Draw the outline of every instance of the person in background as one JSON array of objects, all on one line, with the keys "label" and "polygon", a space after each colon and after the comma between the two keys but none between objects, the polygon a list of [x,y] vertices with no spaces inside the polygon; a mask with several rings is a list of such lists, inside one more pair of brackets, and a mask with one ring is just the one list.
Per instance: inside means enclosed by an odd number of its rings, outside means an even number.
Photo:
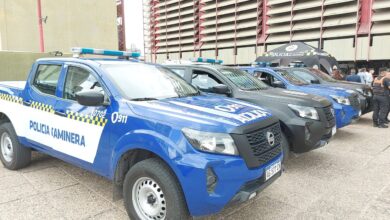
[{"label": "person in background", "polygon": [[367,79],[368,81],[367,77],[369,73],[367,72],[366,68],[362,68],[360,69],[359,70],[359,71],[357,75],[360,76],[361,80],[361,83],[366,84],[367,84]]},{"label": "person in background", "polygon": [[383,68],[384,69],[381,69],[378,77],[374,80],[373,85],[373,91],[374,95],[373,100],[373,125],[374,127],[383,128],[388,128],[387,124],[389,123],[386,117],[389,111],[390,81],[390,74],[387,69]]},{"label": "person in background", "polygon": [[336,65],[334,66],[333,67],[332,74],[332,78],[336,79],[337,80],[344,80],[344,77],[340,70],[339,71]]},{"label": "person in background", "polygon": [[373,82],[373,80],[375,77],[375,70],[372,68],[370,68],[368,72],[367,79],[367,85],[371,86]]},{"label": "person in background", "polygon": [[350,76],[349,74],[346,78],[346,81],[361,83],[362,83],[362,80],[360,76],[356,75],[356,71],[355,69],[351,69]]},{"label": "person in background", "polygon": [[[390,123],[389,115],[390,113],[390,92],[389,90],[388,101],[388,111],[386,115],[386,119],[385,119],[387,123]],[[390,69],[387,69],[387,73],[386,78],[390,80]]]}]

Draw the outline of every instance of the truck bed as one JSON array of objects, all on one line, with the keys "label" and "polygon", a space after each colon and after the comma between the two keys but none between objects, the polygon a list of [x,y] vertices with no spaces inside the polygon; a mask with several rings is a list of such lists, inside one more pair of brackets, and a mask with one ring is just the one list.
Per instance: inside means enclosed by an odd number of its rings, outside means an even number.
[{"label": "truck bed", "polygon": [[4,82],[0,82],[0,87],[4,87],[2,86],[8,87],[12,87],[17,89],[24,90],[26,83],[26,81],[2,81]]},{"label": "truck bed", "polygon": [[20,96],[23,90],[25,89],[26,81],[2,81],[4,82],[0,82],[0,92],[15,96]]}]

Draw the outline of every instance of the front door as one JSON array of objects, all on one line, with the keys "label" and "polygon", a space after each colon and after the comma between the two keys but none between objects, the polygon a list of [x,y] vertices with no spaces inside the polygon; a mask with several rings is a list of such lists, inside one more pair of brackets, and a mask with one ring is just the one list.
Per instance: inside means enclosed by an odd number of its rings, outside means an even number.
[{"label": "front door", "polygon": [[[103,136],[103,131],[108,121],[110,114],[109,100],[107,92],[103,87],[100,79],[93,70],[86,66],[78,65],[65,65],[65,75],[61,93],[63,95],[59,99],[55,107],[55,112],[59,117],[56,122],[57,126],[52,127],[52,146],[58,151],[86,162],[93,163],[100,145],[108,146],[109,138]],[[96,91],[105,95],[106,105],[98,106],[83,106],[76,101],[76,93],[85,91]]]}]

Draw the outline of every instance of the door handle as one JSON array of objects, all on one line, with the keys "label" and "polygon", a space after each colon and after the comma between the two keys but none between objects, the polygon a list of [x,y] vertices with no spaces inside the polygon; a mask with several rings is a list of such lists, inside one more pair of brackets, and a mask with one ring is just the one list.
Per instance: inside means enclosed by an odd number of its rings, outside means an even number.
[{"label": "door handle", "polygon": [[27,106],[30,106],[32,103],[30,100],[28,101],[23,101],[23,104]]},{"label": "door handle", "polygon": [[67,114],[65,112],[59,111],[55,111],[55,114],[63,117],[67,117]]}]

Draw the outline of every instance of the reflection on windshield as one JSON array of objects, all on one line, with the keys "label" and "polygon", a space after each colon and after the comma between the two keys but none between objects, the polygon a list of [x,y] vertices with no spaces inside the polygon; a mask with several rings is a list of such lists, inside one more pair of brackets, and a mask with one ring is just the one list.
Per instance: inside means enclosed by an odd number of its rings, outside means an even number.
[{"label": "reflection on windshield", "polygon": [[106,64],[102,66],[106,71],[108,76],[112,80],[123,96],[130,100],[141,101],[178,97],[198,95],[199,93],[197,89],[190,85],[174,73],[165,68],[157,66],[133,63],[127,63],[121,64],[115,63],[117,64]]},{"label": "reflection on windshield", "polygon": [[311,84],[313,80],[317,80],[319,79],[308,70],[306,69],[291,69],[289,72],[298,78],[299,78],[310,84]]},{"label": "reflection on windshield", "polygon": [[261,90],[269,88],[266,84],[256,78],[245,72],[238,69],[230,68],[226,68],[218,70],[234,84],[238,87],[243,90],[251,91],[256,90]]},{"label": "reflection on windshield", "polygon": [[288,71],[283,69],[279,69],[277,70],[276,70],[280,75],[291,83],[295,85],[307,85],[310,83],[304,82],[306,81],[300,78]]},{"label": "reflection on windshield", "polygon": [[336,82],[338,81],[332,78],[332,77],[325,73],[319,70],[315,69],[310,69],[311,72],[315,74],[315,75],[328,82]]}]

